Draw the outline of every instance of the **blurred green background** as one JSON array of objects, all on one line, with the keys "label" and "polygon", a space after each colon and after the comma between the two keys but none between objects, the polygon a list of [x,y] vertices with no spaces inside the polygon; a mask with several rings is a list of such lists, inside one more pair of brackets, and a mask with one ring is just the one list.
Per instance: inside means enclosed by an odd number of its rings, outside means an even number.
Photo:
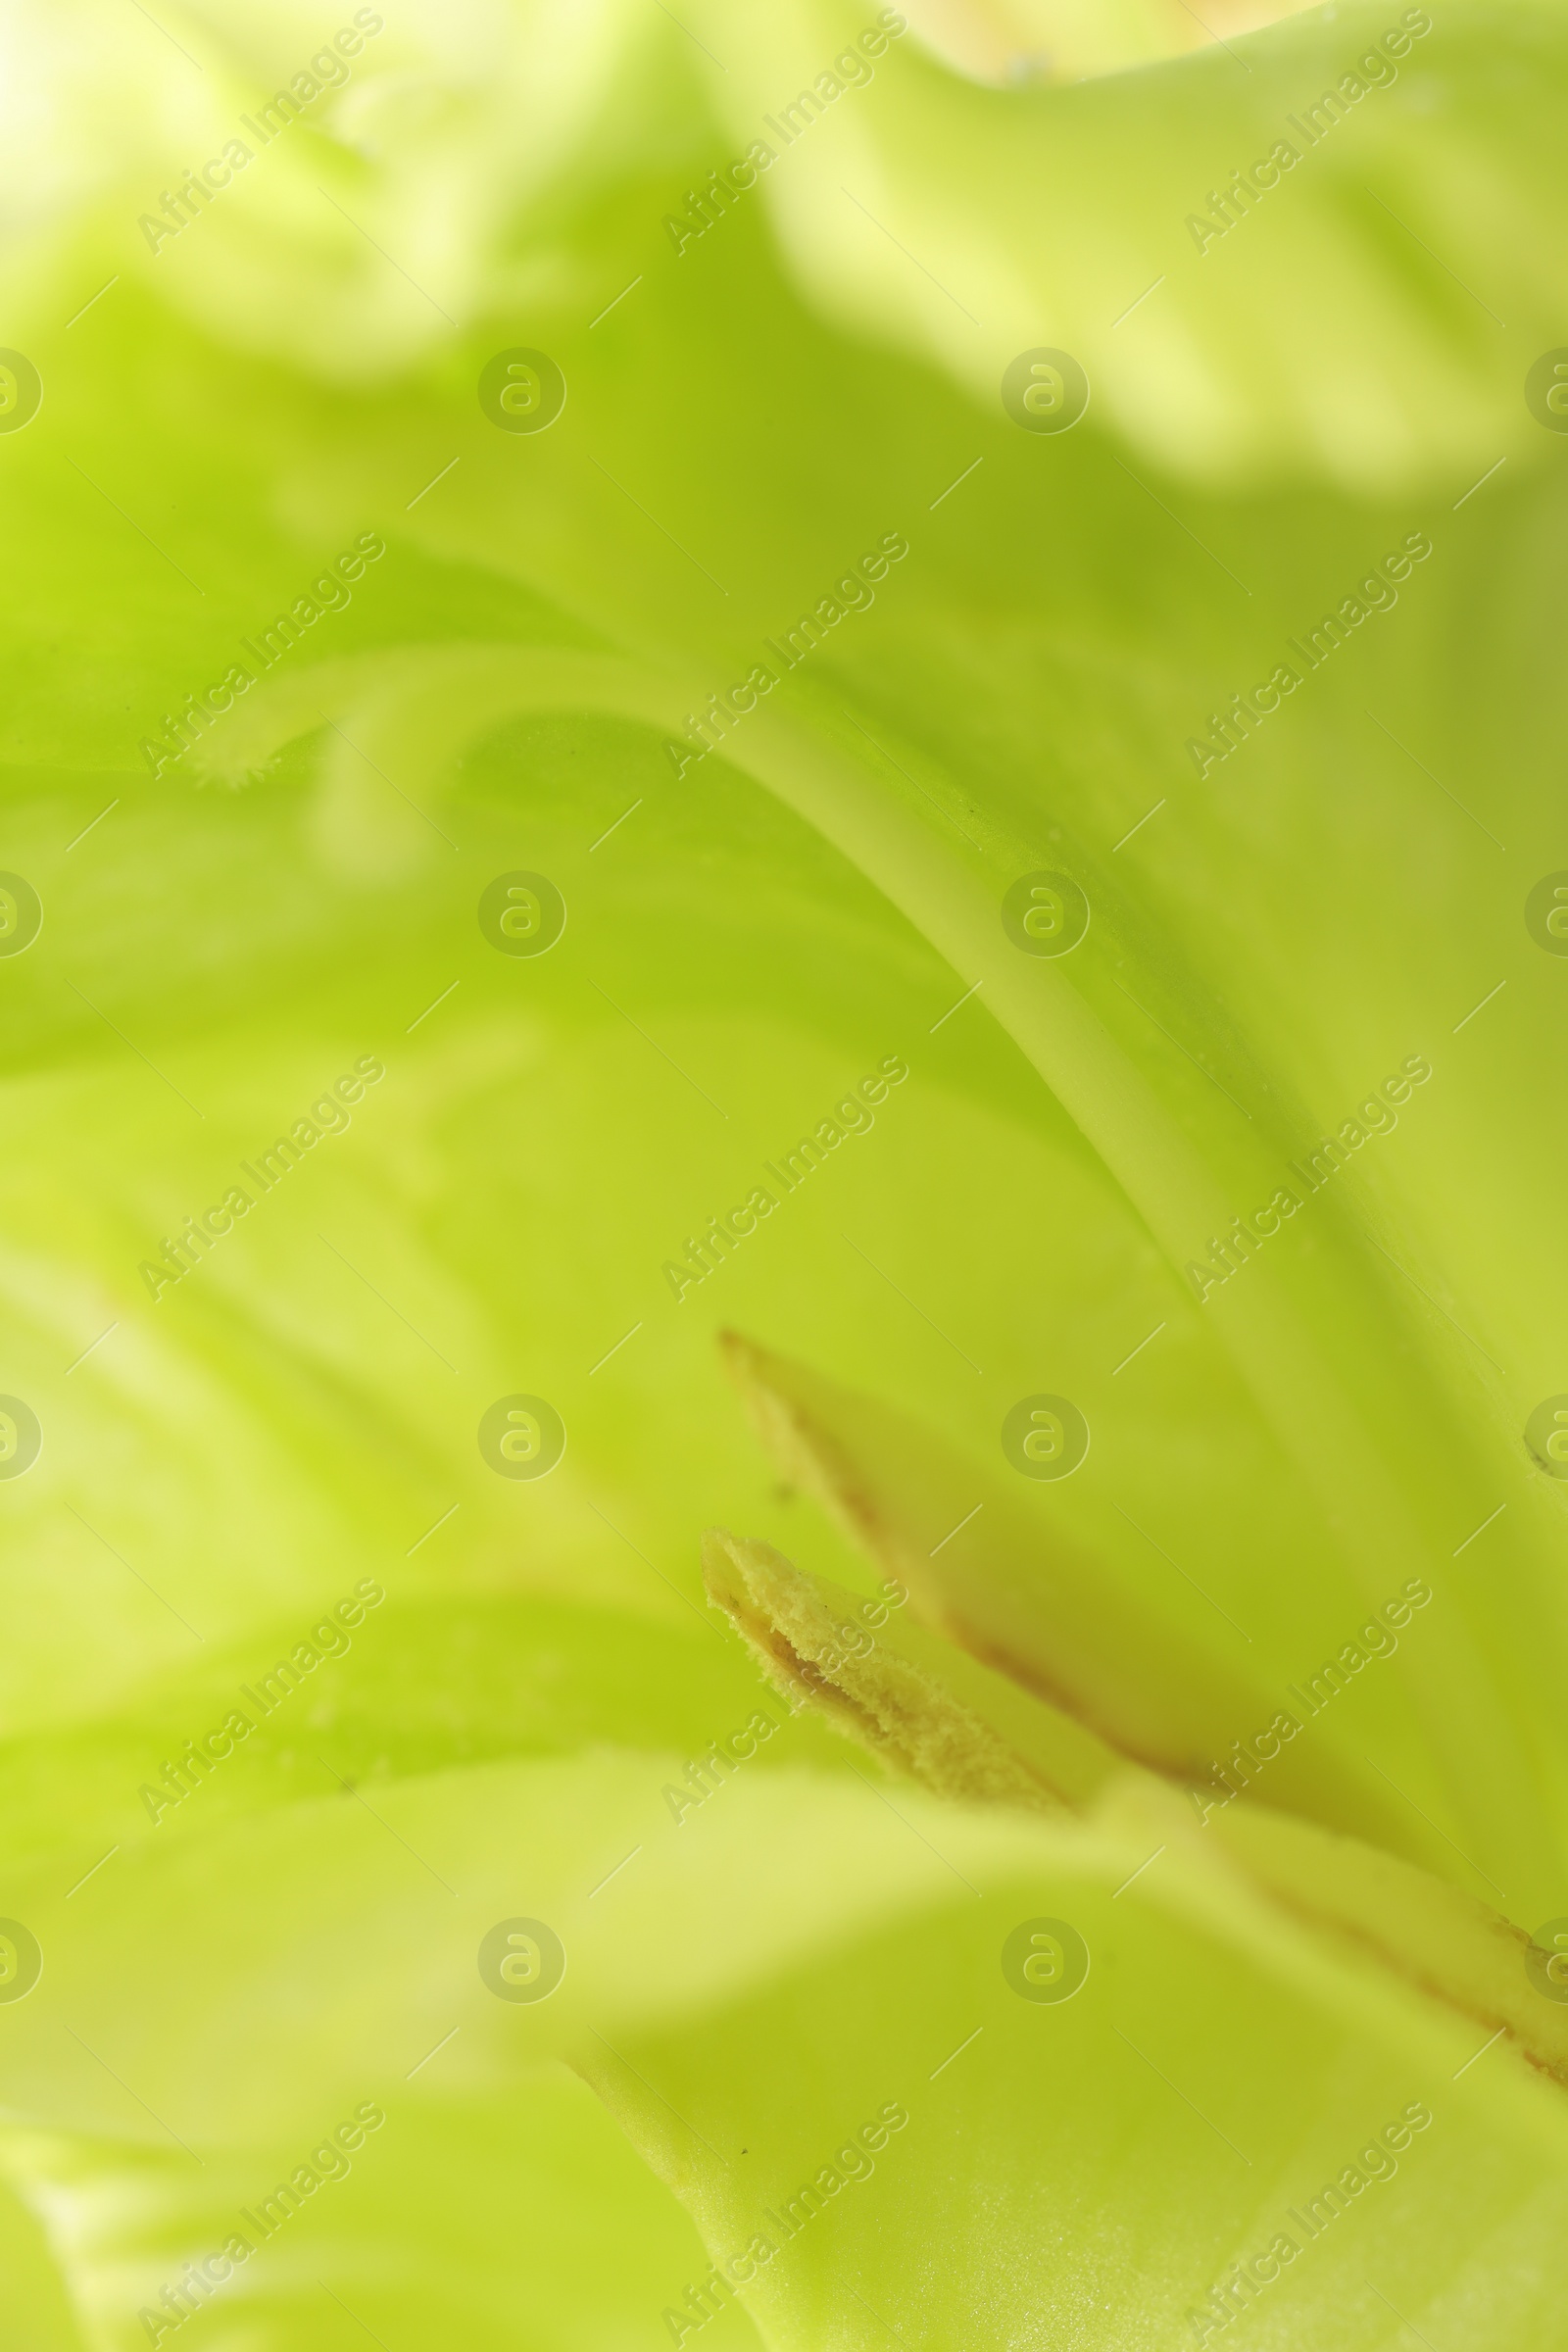
[{"label": "blurred green background", "polygon": [[[19,2347],[384,2345],[634,2352],[698,2330],[688,2290],[890,2100],[910,2123],[702,2333],[716,2346],[1176,2346],[1196,2302],[1411,2099],[1438,2127],[1244,2322],[1270,2346],[1561,2342],[1562,2094],[1505,2050],[1455,2079],[1486,2025],[1430,2013],[1353,1955],[1293,1939],[1202,1871],[1146,1886],[1108,1830],[1045,1829],[902,1792],[807,1715],[683,1823],[662,1792],[760,1703],[757,1674],[701,1591],[698,1539],[716,1520],[868,1592],[876,1574],[766,1460],[720,1370],[730,1327],[899,1408],[997,1479],[1005,1413],[1039,1391],[1072,1397],[1094,1441],[1071,1481],[1011,1481],[1039,1541],[1281,1703],[1412,1575],[1435,1601],[1310,1731],[1317,1770],[1361,1788],[1434,1871],[1529,1931],[1565,1911],[1561,1493],[1522,1432],[1567,1383],[1560,954],[1526,903],[1568,859],[1561,779],[1562,438],[1525,379],[1566,335],[1560,146],[1568,37],[1561,7],[1116,8],[619,0],[362,9],[358,49],[303,7],[73,5],[12,23],[3,344],[37,370],[42,405],[0,441],[6,542],[1,864],[42,902],[37,938],[0,961],[7,1051],[0,1387],[37,1415],[43,1449],[0,1494],[5,1528],[0,1911],[38,1939],[42,1979],[0,2014],[0,2152]],[[1254,1259],[1200,1302],[1186,1269],[1411,1055],[1433,1075]],[[888,1056],[909,1076],[710,1277],[676,1299],[666,1265]],[[1237,750],[1200,775],[1189,744],[1413,532],[1433,553]],[[364,1056],[386,1074],[191,1271],[154,1299],[139,1270]],[[171,1811],[141,1793],[364,1579],[386,1595],[276,1712]],[[909,552],[700,764],[668,747],[887,534]],[[366,533],[385,552],[177,759],[169,724]],[[388,2121],[220,2287],[178,2285],[364,2100]],[[1013,2001],[995,1952],[1034,1913],[1076,1919],[1098,1965],[1060,2015]],[[548,2003],[492,2000],[473,1955],[510,1917],[551,1922],[569,1963]],[[1069,956],[1020,956],[1001,902],[1038,870],[1076,881],[1093,920]],[[1019,430],[1001,378],[1036,347],[1071,352],[1092,389],[1071,431]],[[547,1398],[567,1436],[548,1478],[498,1478],[477,1425],[510,1395]],[[1329,88],[1342,118],[1213,242],[1189,226]],[[548,954],[498,954],[477,906],[512,871],[548,876],[567,915]],[[547,353],[566,389],[548,430],[499,430],[479,378],[514,349]],[[231,139],[255,153],[172,237],[142,225]],[[780,152],[697,236],[694,192],[760,138]],[[298,111],[265,147],[243,122],[292,86]],[[818,113],[788,146],[763,125],[806,88]]]}]

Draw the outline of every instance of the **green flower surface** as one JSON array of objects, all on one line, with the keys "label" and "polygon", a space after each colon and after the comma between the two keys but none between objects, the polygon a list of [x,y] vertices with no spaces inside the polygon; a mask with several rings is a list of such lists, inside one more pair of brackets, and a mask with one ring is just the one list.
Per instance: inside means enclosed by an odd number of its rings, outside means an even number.
[{"label": "green flower surface", "polygon": [[1568,16],[1555,0],[1335,6],[1065,0],[422,0],[323,18],[292,0],[57,0],[7,28],[0,458],[7,523],[0,943],[9,1149],[0,1160],[0,2243],[17,2352],[1510,2352],[1568,2347],[1568,1488],[1561,1070],[1568,925],[1560,630],[1568,495]]}]

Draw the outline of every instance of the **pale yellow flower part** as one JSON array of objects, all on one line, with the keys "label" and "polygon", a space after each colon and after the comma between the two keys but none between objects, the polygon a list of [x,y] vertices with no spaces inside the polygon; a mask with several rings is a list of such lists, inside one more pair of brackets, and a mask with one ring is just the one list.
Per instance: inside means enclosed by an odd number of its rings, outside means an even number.
[{"label": "pale yellow flower part", "polygon": [[1070,82],[1177,56],[1252,31],[1300,12],[1299,0],[1202,0],[1196,11],[1183,0],[909,0],[905,13],[917,39],[954,70],[977,81],[1003,86],[1034,81]]}]

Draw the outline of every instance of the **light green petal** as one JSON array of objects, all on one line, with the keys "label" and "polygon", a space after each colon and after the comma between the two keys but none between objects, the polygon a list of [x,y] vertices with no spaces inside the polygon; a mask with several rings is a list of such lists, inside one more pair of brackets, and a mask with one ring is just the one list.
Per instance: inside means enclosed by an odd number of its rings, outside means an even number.
[{"label": "light green petal", "polygon": [[[701,2014],[713,2000],[921,1901],[949,1867],[854,1772],[810,1770],[816,1733],[786,1721],[773,1733],[753,1733],[794,1768],[710,1763],[706,1802],[690,1755],[595,1745],[564,1759],[489,1765],[334,1789],[292,1804],[141,1842],[67,1895],[54,1860],[11,1872],[17,1915],[32,1923],[46,1962],[41,1982],[7,2017],[9,2110],[18,2121],[202,2151],[316,2131],[322,2104],[370,2095],[397,2101],[434,2048],[453,2035],[430,2087],[472,2095],[519,2082],[601,2033]],[[497,1997],[477,1959],[483,1938],[500,1921],[543,1919],[568,1955],[560,1988],[526,2006]],[[1028,1834],[1007,1816],[978,1817],[951,1850],[970,1876],[1013,1868]],[[743,1734],[761,1704],[757,1690],[714,1738]]]},{"label": "light green petal", "polygon": [[[589,2071],[636,2142],[697,2213],[713,2263],[731,2263],[761,2232],[776,2250],[737,2298],[772,2346],[964,2343],[979,2325],[1000,2342],[1169,2347],[1197,2341],[1192,2316],[1236,2262],[1264,2256],[1278,2233],[1294,2234],[1300,2252],[1245,2323],[1267,2342],[1394,2347],[1407,2319],[1436,2342],[1457,2326],[1480,2345],[1509,2345],[1524,2328],[1561,2343],[1559,2234],[1567,2180],[1559,2100],[1462,2026],[1431,2038],[1408,2000],[1372,2003],[1322,1969],[1278,1973],[1264,1947],[1238,1948],[1222,1903],[1200,1920],[1154,1895],[1162,1859],[1124,1892],[1085,1855],[1061,1851],[1013,1883],[865,1941],[687,2034],[639,2040],[628,2054],[644,2082],[593,2060]],[[1089,1947],[1088,1982],[1059,2005],[1020,1997],[1002,1967],[1009,1936],[1065,1920]],[[1434,2119],[1397,2158],[1396,2178],[1367,2180],[1314,2238],[1296,2216],[1417,2102]],[[908,2118],[881,2145],[875,2128],[892,2112]]]},{"label": "light green petal", "polygon": [[[1471,6],[1417,13],[1426,25],[1397,59],[1381,45],[1401,21],[1387,7],[1316,10],[1176,61],[1075,88],[977,88],[905,36],[876,67],[876,79],[765,129],[854,37],[864,12],[817,0],[770,13],[765,37],[733,42],[734,68],[711,77],[738,160],[759,134],[779,150],[762,185],[793,272],[835,320],[947,371],[994,415],[1004,369],[1021,352],[1063,347],[1087,369],[1100,413],[1158,467],[1215,484],[1320,471],[1372,499],[1459,472],[1457,493],[1500,454],[1540,454],[1520,389],[1529,362],[1554,342],[1560,292],[1548,222],[1557,203],[1547,165],[1564,74],[1559,12],[1545,5],[1517,10],[1501,42],[1494,11]],[[1283,141],[1298,161],[1220,213],[1213,199]],[[716,3],[702,18],[716,45],[733,19]],[[1301,120],[1327,90],[1334,102],[1316,132]]]},{"label": "light green petal", "polygon": [[[1533,1975],[1530,1931],[1375,1840],[1379,1823],[1359,1822],[1343,1835],[1280,1812],[1269,1803],[1267,1778],[1237,1769],[1228,1786],[1184,1789],[1121,1754],[1066,1710],[960,1649],[795,1567],[770,1547],[715,1529],[704,1543],[708,1587],[791,1704],[810,1707],[897,1773],[953,1799],[1060,1817],[1073,1814],[1179,1858],[1197,1876],[1237,1874],[1290,1918],[1376,1958],[1385,1970],[1513,2041],[1531,2063],[1568,2082],[1568,2026]],[[1300,1727],[1282,1715],[1262,1752],[1265,1764]]]},{"label": "light green petal", "polygon": [[[367,2330],[390,2344],[410,2329],[475,2347],[650,2352],[666,2338],[658,2314],[669,2280],[701,2273],[701,2244],[691,2221],[644,2168],[600,2104],[563,2068],[500,2096],[405,2098],[372,2132],[354,2125],[361,2100],[351,2090],[337,2108],[325,2092],[313,2122],[293,2136],[210,2153],[201,2172],[180,2153],[15,2132],[0,2144],[0,2159],[48,2212],[52,2252],[69,2283],[84,2333],[36,2338],[43,2352],[90,2341],[117,2352],[149,2343],[143,2310],[162,2317],[164,2289],[183,2287],[203,2341],[230,2351],[275,2341],[305,2352],[338,2352]],[[252,2251],[205,2296],[187,2283],[188,2265],[205,2263],[238,2233]],[[293,2184],[302,2163],[318,2178],[315,2189]],[[334,2140],[347,2124],[350,2147]]]}]

